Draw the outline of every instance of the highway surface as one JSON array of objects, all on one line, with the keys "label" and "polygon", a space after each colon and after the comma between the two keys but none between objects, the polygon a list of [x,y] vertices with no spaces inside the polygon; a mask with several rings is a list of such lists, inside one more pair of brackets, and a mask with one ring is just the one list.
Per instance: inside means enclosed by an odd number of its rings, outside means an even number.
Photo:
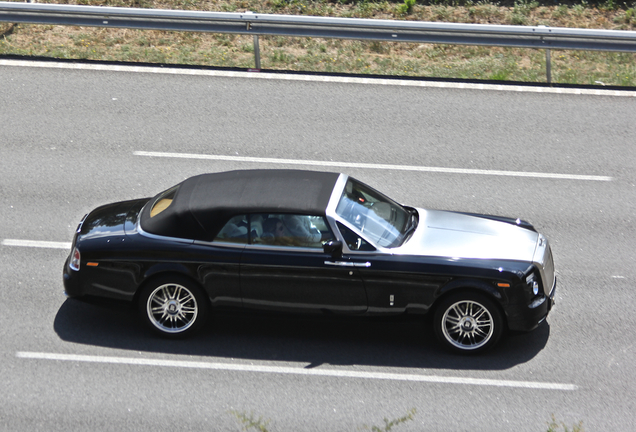
[{"label": "highway surface", "polygon": [[[393,431],[545,431],[552,415],[570,427],[581,420],[586,431],[629,431],[636,425],[636,247],[636,99],[633,93],[622,96],[461,88],[318,79],[304,81],[243,75],[166,73],[38,67],[2,61],[0,73],[0,431],[241,430],[240,414],[268,420],[269,431],[358,431],[417,410],[413,420],[395,427]],[[347,172],[409,205],[514,216],[530,220],[552,242],[558,277],[557,304],[547,321],[532,333],[508,335],[495,350],[479,357],[460,357],[441,351],[427,322],[398,319],[367,320],[220,314],[196,338],[167,342],[148,333],[132,311],[83,304],[63,296],[62,268],[75,227],[86,212],[103,203],[153,195],[193,174],[254,167],[321,169]]]}]

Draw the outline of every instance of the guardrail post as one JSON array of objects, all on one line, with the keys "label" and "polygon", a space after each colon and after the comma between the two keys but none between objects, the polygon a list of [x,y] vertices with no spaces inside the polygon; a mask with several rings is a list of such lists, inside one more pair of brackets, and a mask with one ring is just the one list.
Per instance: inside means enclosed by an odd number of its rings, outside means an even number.
[{"label": "guardrail post", "polygon": [[550,49],[546,49],[546,71],[547,83],[551,85],[551,51]]},{"label": "guardrail post", "polygon": [[255,64],[255,68],[259,70],[261,69],[260,54],[259,38],[258,34],[253,36],[254,44],[253,42],[254,48]]},{"label": "guardrail post", "polygon": [[[261,67],[260,60],[260,53],[259,38],[257,34],[254,34],[253,39],[253,45],[255,61],[255,70],[260,71]],[[248,21],[246,24],[246,28],[249,32],[250,31],[252,30],[252,26],[251,22]],[[249,11],[245,13],[248,14],[253,15],[253,11]]]}]

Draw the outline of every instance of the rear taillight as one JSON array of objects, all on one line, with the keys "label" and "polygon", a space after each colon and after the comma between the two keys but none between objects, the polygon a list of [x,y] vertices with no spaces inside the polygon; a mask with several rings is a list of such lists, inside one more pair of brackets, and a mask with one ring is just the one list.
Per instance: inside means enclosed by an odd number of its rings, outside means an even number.
[{"label": "rear taillight", "polygon": [[79,271],[80,267],[80,263],[81,257],[79,250],[75,246],[71,254],[71,258],[69,263],[69,267],[73,270],[75,271]]}]

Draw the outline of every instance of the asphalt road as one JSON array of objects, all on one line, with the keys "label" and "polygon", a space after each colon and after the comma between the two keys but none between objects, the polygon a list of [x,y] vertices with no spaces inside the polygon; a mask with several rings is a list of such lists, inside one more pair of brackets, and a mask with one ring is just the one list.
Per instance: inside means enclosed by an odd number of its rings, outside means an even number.
[{"label": "asphalt road", "polygon": [[[0,65],[0,383],[0,429],[13,431],[128,430],[241,430],[240,414],[267,419],[269,431],[355,431],[417,410],[413,420],[396,427],[394,431],[545,431],[552,415],[570,427],[581,420],[586,431],[633,431],[636,418],[635,266],[636,162],[636,98],[624,97],[332,82],[24,67]],[[83,304],[63,297],[61,271],[74,228],[85,213],[99,204],[152,195],[193,174],[239,168],[304,166],[297,161],[322,161],[306,168],[345,171],[405,203],[416,206],[507,215],[528,219],[552,241],[558,277],[557,305],[546,322],[532,333],[508,335],[495,350],[479,357],[459,357],[442,352],[426,322],[406,320],[329,319],[288,316],[220,315],[200,334],[186,341],[165,341],[148,334],[131,311]],[[169,157],[176,153],[229,157],[224,160]],[[40,247],[14,246],[16,240],[55,242]],[[163,152],[166,157],[149,156],[139,152]]]}]

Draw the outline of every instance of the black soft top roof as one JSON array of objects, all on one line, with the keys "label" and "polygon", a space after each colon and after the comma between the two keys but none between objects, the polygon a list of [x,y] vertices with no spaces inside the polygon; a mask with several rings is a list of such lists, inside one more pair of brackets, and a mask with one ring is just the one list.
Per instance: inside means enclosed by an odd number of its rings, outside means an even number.
[{"label": "black soft top roof", "polygon": [[165,191],[151,199],[142,212],[140,223],[144,231],[159,235],[180,238],[211,241],[232,216],[251,213],[286,213],[324,215],[333,189],[340,174],[334,173],[298,170],[239,170],[233,171],[200,175],[189,178],[178,185],[171,205],[151,218],[150,212],[156,201],[161,198]]}]

